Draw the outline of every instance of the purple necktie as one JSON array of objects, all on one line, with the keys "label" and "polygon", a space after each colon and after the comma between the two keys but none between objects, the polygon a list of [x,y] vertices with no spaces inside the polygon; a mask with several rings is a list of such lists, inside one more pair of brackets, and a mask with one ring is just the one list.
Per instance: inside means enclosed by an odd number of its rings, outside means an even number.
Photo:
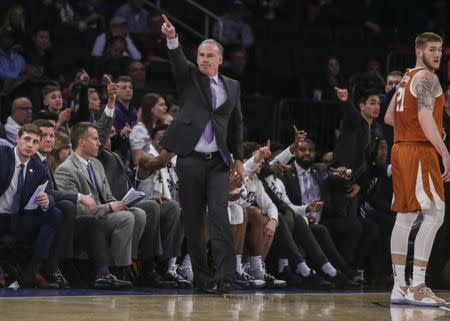
[{"label": "purple necktie", "polygon": [[[210,119],[207,124],[205,128],[204,133],[205,139],[208,144],[212,142],[214,138],[214,133],[212,120]],[[216,107],[216,93],[213,84],[217,83],[216,82],[213,78],[210,79],[211,98],[212,110],[214,111]]]}]

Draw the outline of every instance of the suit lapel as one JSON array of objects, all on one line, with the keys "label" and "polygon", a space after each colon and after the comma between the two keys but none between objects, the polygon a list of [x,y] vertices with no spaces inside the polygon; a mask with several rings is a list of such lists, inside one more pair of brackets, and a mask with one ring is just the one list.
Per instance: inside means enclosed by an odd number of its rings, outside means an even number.
[{"label": "suit lapel", "polygon": [[299,204],[302,204],[302,197],[300,185],[298,177],[298,173],[295,164],[293,164],[292,168],[292,172],[290,173],[291,179],[292,179],[294,184],[293,185],[295,189],[295,191],[294,195],[298,195]]},{"label": "suit lapel", "polygon": [[95,188],[91,182],[88,174],[86,169],[76,155],[74,152],[71,156],[71,158],[72,162],[77,169],[82,175],[86,180],[89,185],[90,185],[91,189],[95,190]]},{"label": "suit lapel", "polygon": [[209,81],[209,78],[203,75],[198,71],[198,77],[193,77],[194,79],[195,84],[201,93],[207,104],[209,109],[212,109],[211,92]]},{"label": "suit lapel", "polygon": [[99,175],[100,171],[99,169],[94,162],[91,162],[94,173],[95,179],[96,179],[97,189],[100,194],[101,192],[101,196],[105,199],[105,194],[103,188],[103,180],[104,178]]}]

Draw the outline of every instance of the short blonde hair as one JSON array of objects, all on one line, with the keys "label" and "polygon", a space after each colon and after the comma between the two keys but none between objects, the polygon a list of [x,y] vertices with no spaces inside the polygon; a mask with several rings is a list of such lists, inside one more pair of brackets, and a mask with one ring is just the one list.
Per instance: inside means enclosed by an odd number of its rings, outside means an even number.
[{"label": "short blonde hair", "polygon": [[416,37],[415,42],[415,47],[416,49],[425,47],[426,43],[431,42],[438,42],[443,43],[443,38],[437,34],[432,32],[424,32]]}]

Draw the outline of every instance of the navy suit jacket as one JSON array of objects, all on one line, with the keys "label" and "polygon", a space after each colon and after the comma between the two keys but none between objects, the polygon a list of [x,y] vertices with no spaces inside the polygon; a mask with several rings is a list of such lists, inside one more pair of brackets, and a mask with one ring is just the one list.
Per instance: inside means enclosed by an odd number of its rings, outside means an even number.
[{"label": "navy suit jacket", "polygon": [[[22,198],[19,212],[23,214],[24,209],[37,187],[49,179],[47,175],[47,172],[42,162],[34,157],[31,157],[27,165]],[[9,187],[14,173],[15,162],[14,149],[6,146],[0,146],[0,169],[0,196],[2,196]],[[47,184],[46,193],[48,194],[49,202],[48,210],[53,209],[55,204],[53,192]],[[35,211],[42,211],[39,206]]]}]

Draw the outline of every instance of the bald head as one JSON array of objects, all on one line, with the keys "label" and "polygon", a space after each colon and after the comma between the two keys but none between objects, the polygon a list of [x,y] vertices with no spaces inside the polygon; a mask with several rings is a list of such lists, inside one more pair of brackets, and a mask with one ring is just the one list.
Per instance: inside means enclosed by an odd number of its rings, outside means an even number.
[{"label": "bald head", "polygon": [[32,104],[30,100],[28,98],[24,97],[19,97],[14,100],[12,104],[12,109],[11,116],[15,122],[22,126],[26,124],[31,122],[32,118]]}]

